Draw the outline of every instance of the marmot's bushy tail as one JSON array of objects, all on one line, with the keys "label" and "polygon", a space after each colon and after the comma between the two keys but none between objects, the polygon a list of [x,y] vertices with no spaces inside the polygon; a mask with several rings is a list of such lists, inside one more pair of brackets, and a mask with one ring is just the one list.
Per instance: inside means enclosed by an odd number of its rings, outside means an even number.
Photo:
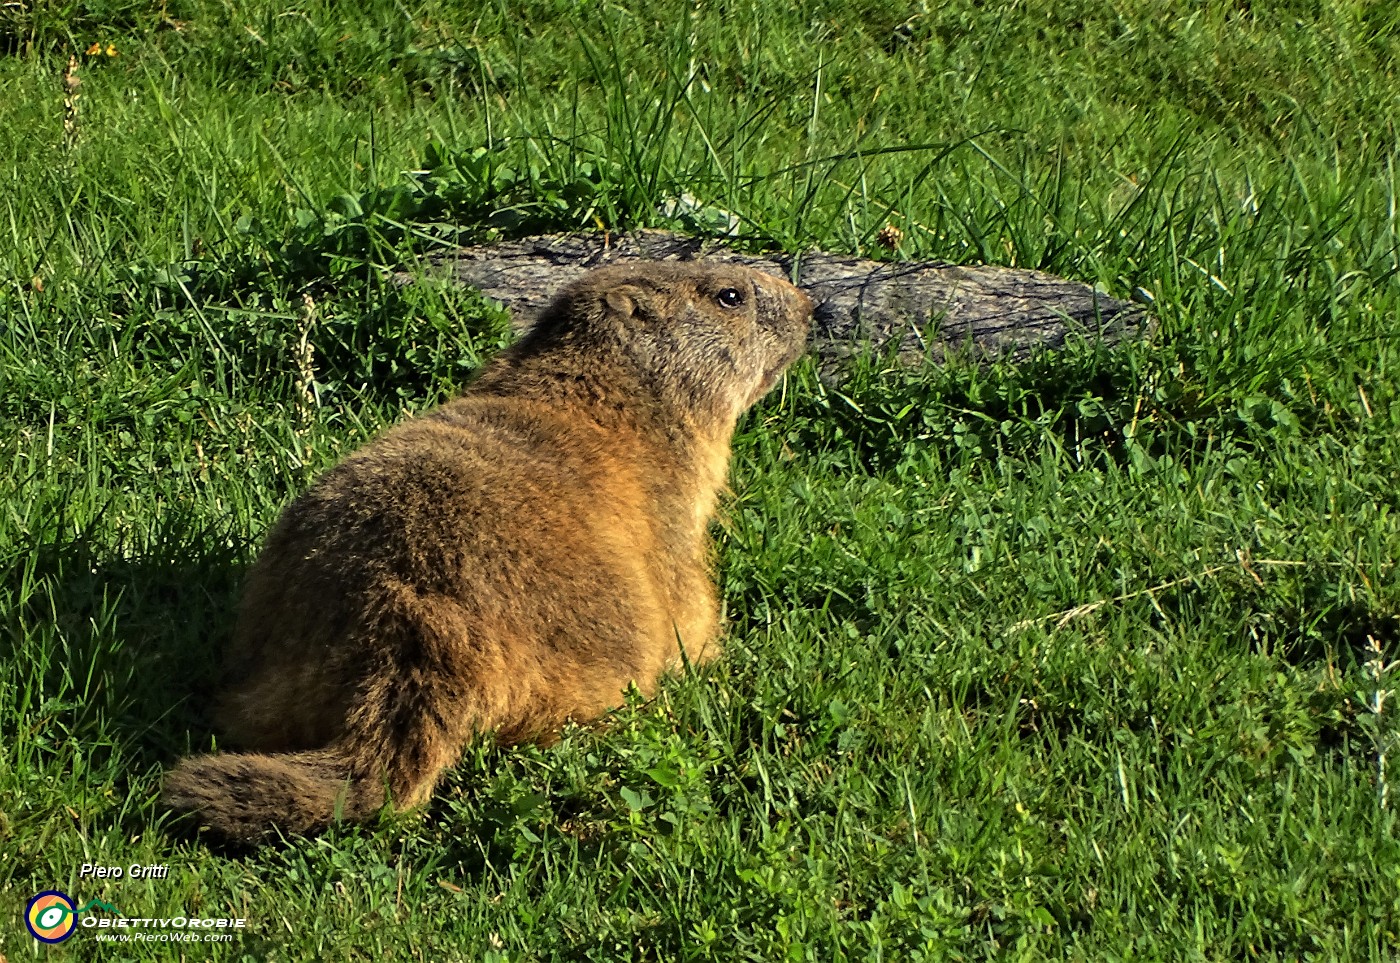
[{"label": "marmot's bushy tail", "polygon": [[356,772],[350,754],[333,749],[274,754],[234,753],[196,756],[184,760],[166,776],[162,799],[173,810],[192,813],[200,823],[231,841],[253,843],[264,840],[276,828],[287,834],[306,834],[322,830],[338,819],[362,822],[383,806],[386,797],[384,779]]}]

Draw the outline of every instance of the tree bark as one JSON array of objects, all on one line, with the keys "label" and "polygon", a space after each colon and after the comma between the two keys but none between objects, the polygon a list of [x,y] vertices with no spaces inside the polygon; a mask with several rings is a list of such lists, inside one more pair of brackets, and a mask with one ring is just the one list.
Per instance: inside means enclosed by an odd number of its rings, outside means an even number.
[{"label": "tree bark", "polygon": [[566,234],[528,237],[493,245],[461,248],[433,257],[428,270],[442,270],[510,308],[518,330],[529,326],[559,288],[593,267],[632,260],[712,260],[741,263],[792,279],[817,302],[812,339],[825,369],[862,348],[896,352],[906,363],[944,359],[950,351],[965,350],[980,358],[1024,357],[1036,346],[1058,348],[1074,335],[1110,342],[1149,331],[1150,319],[1140,306],[1106,296],[1089,285],[1030,270],[990,266],[959,266],[937,261],[882,262],[817,252],[755,256],[740,254],[718,244],[663,231],[640,231],[621,235]]}]

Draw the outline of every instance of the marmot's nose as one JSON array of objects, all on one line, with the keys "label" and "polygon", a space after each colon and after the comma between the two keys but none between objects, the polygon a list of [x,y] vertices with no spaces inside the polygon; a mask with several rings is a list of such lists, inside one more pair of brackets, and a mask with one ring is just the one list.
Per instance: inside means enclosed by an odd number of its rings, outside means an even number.
[{"label": "marmot's nose", "polygon": [[780,313],[805,324],[810,318],[814,310],[814,303],[807,294],[785,279],[777,276],[762,273],[756,283],[764,293],[775,302]]}]

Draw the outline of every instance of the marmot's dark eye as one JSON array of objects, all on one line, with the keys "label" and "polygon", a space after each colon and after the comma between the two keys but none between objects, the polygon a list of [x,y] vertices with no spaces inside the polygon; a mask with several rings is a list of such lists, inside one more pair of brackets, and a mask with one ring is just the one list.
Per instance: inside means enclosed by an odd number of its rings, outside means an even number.
[{"label": "marmot's dark eye", "polygon": [[744,296],[743,292],[735,288],[726,288],[718,292],[716,299],[719,304],[727,308],[734,308],[744,303]]}]

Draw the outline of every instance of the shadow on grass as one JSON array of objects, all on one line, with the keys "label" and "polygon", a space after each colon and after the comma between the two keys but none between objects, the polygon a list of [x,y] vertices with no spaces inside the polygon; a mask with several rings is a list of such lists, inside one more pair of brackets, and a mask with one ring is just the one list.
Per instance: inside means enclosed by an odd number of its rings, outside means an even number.
[{"label": "shadow on grass", "polygon": [[[100,542],[87,531],[65,540],[21,543],[0,570],[0,592],[12,600],[13,631],[0,636],[0,664],[9,664],[22,705],[6,721],[17,728],[10,739],[28,742],[39,758],[76,744],[88,769],[115,767],[117,783],[209,743],[210,726],[205,712],[215,689],[248,552],[246,544],[228,534],[173,518],[158,520],[148,548],[138,551]],[[138,815],[123,807],[128,820]]]}]

